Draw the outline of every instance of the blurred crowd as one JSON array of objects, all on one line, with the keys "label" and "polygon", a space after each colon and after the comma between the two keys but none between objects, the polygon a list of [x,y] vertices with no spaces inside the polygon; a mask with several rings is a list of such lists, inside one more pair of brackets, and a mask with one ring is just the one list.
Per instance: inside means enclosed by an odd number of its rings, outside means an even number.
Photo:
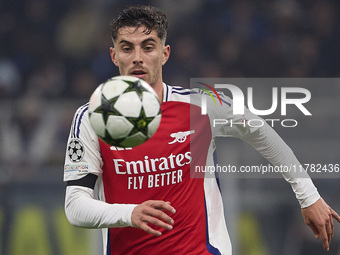
[{"label": "blurred crowd", "polygon": [[[94,89],[102,82],[118,73],[117,68],[110,62],[109,49],[111,43],[109,22],[121,9],[131,4],[149,4],[157,6],[166,12],[169,21],[168,42],[172,51],[169,61],[164,68],[164,81],[169,84],[189,87],[191,77],[337,77],[340,73],[339,20],[339,2],[327,0],[291,0],[259,1],[235,0],[231,1],[217,0],[180,0],[164,1],[148,0],[144,1],[92,0],[24,0],[6,1],[0,0],[0,103],[1,107],[0,142],[0,165],[13,177],[16,168],[25,179],[37,166],[52,165],[62,167],[66,141],[72,117],[76,107],[86,102]],[[28,167],[27,175],[23,174]]]},{"label": "blurred crowd", "polygon": [[[172,48],[171,58],[164,70],[165,82],[189,86],[189,77],[337,77],[340,73],[339,25],[338,2],[326,0],[311,1],[303,0],[249,1],[198,0],[164,1],[148,0],[141,3],[156,5],[166,12],[169,20],[169,33],[168,42]],[[137,4],[141,1],[93,0],[58,1],[46,0],[17,0],[13,1],[0,1],[0,98],[19,97],[27,94],[53,98],[57,97],[80,98],[87,97],[99,83],[118,73],[110,61],[108,49],[111,45],[109,23],[112,17],[116,17],[118,11],[129,4]]]}]

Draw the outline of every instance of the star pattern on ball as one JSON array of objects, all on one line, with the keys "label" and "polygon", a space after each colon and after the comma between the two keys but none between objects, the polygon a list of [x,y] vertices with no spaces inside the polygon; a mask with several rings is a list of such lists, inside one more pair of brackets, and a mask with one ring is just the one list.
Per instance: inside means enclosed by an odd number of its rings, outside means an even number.
[{"label": "star pattern on ball", "polygon": [[[141,144],[150,138],[156,131],[160,123],[161,111],[160,103],[156,94],[152,87],[142,80],[135,77],[125,76],[117,76],[100,85],[91,96],[88,114],[90,123],[96,135],[103,141],[111,146],[124,147],[133,147]],[[69,155],[77,153],[72,150]],[[76,156],[73,156],[73,160],[76,160]]]}]

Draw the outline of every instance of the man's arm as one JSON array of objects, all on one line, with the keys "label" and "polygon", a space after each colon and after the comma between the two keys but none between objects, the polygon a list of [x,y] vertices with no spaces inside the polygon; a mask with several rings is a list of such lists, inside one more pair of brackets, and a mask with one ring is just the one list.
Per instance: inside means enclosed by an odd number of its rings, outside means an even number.
[{"label": "man's arm", "polygon": [[[331,239],[334,234],[334,224],[333,217],[340,223],[340,216],[329,206],[328,206],[320,196],[312,181],[306,172],[297,173],[287,171],[289,172],[282,173],[285,179],[291,184],[293,191],[294,191],[302,209],[301,210],[305,222],[312,230],[316,238],[320,238],[323,244],[324,250],[329,250],[329,246]],[[293,166],[299,166],[300,164],[292,151],[275,131],[267,125],[264,125],[264,127],[257,131],[258,133],[248,135],[245,140],[255,148],[267,159],[274,165]]]},{"label": "man's arm", "polygon": [[[232,101],[229,97],[219,94],[223,98],[223,102],[226,102],[223,109],[214,107],[212,100],[207,102],[213,105],[207,108],[212,119],[226,119],[230,120],[237,125],[216,125],[210,124],[214,127],[213,130],[214,136],[232,136],[243,140],[252,146],[264,156],[268,161],[277,166],[294,166],[299,168],[300,164],[292,151],[275,131],[263,120],[264,125],[260,127],[253,127],[245,124],[248,120],[260,118],[253,114],[247,108],[244,115],[234,115],[232,112]],[[282,174],[286,181],[289,182],[299,202],[302,209],[302,214],[306,224],[310,226],[317,237],[321,238],[324,247],[327,251],[329,248],[329,244],[334,232],[334,227],[333,218],[340,222],[340,218],[322,199],[312,181],[306,172],[303,171],[299,173],[288,172]]]},{"label": "man's arm", "polygon": [[102,228],[125,227],[130,226],[142,229],[148,233],[158,236],[162,234],[148,226],[148,222],[168,230],[172,230],[173,219],[163,212],[165,210],[174,213],[175,209],[171,206],[169,202],[159,201],[147,201],[139,205],[129,204],[109,204],[105,202],[94,199],[94,193],[93,189],[96,180],[96,176],[89,174],[79,180],[69,181],[66,189],[65,204],[65,209],[66,215],[71,224],[79,227],[90,228]]}]

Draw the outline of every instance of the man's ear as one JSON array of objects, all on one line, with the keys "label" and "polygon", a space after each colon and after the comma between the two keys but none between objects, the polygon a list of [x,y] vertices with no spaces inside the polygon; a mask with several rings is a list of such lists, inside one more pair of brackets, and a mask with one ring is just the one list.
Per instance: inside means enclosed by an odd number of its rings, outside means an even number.
[{"label": "man's ear", "polygon": [[163,56],[162,65],[164,65],[166,63],[169,58],[170,54],[170,47],[171,46],[167,45],[165,46],[164,47],[163,52]]},{"label": "man's ear", "polygon": [[112,62],[117,66],[118,64],[117,63],[115,51],[114,47],[110,47],[110,54]]}]

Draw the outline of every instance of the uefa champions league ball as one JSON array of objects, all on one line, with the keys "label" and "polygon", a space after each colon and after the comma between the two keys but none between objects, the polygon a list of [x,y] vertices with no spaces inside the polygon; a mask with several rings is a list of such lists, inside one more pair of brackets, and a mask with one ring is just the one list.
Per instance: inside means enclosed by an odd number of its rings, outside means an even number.
[{"label": "uefa champions league ball", "polygon": [[94,131],[101,140],[110,145],[120,147],[135,147],[147,141],[156,131],[160,123],[161,117],[160,103],[157,95],[151,86],[143,80],[132,76],[118,76],[110,79],[97,87],[90,98],[88,111],[90,123]]}]

